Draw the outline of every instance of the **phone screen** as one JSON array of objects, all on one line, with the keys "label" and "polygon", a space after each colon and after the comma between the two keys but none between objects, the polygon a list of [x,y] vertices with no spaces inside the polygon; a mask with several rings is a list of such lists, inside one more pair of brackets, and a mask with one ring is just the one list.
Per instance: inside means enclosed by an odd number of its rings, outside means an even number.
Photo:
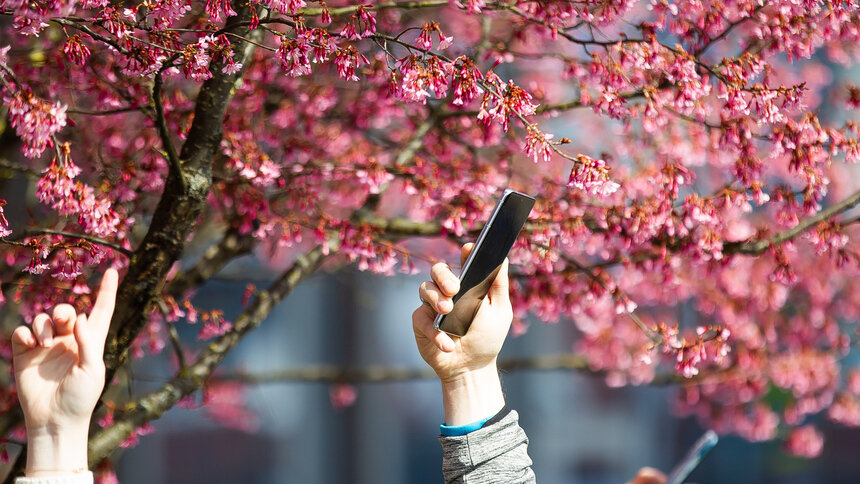
[{"label": "phone screen", "polygon": [[436,327],[446,332],[460,336],[465,335],[483,299],[487,294],[491,285],[526,221],[535,202],[533,197],[511,190],[506,190],[494,209],[493,213],[481,233],[460,274],[460,291],[453,298],[454,307],[449,314],[437,316]]}]

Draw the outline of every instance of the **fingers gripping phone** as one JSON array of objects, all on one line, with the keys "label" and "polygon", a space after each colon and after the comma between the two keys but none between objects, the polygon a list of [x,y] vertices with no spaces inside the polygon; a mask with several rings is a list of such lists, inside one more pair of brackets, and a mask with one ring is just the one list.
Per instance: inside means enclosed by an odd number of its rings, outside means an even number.
[{"label": "fingers gripping phone", "polygon": [[702,435],[690,449],[683,459],[676,465],[667,479],[667,484],[682,484],[684,481],[698,465],[704,457],[718,442],[718,436],[713,430],[709,430],[703,435]]},{"label": "fingers gripping phone", "polygon": [[482,300],[487,294],[507,255],[514,244],[530,213],[535,202],[535,198],[507,188],[496,204],[464,264],[460,276],[460,290],[453,298],[454,308],[447,314],[438,314],[434,321],[435,328],[458,336],[465,335],[480,306]]}]

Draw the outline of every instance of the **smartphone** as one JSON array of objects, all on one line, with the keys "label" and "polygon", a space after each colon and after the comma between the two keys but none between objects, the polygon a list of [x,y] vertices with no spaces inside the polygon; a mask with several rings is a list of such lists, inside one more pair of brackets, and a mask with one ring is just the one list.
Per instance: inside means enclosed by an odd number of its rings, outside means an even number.
[{"label": "smartphone", "polygon": [[457,336],[465,335],[483,299],[487,294],[504,261],[515,242],[528,217],[535,202],[534,197],[509,189],[505,189],[489,217],[464,264],[459,277],[461,290],[453,297],[454,308],[447,314],[438,314],[434,321],[435,328]]},{"label": "smartphone", "polygon": [[683,459],[677,464],[668,477],[667,484],[681,484],[692,472],[698,465],[704,457],[718,442],[718,435],[712,430],[708,430],[705,434],[700,437],[687,453]]}]

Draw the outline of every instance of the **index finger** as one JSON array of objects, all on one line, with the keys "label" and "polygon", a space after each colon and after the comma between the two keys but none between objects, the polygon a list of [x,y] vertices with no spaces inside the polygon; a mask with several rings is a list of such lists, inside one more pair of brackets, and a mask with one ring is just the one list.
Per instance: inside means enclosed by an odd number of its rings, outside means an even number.
[{"label": "index finger", "polygon": [[471,252],[475,244],[470,242],[465,244],[461,247],[461,252],[460,265],[463,266],[468,256]]},{"label": "index finger", "polygon": [[452,297],[459,291],[459,280],[445,263],[436,263],[431,269],[431,278],[436,285],[442,292],[444,296]]},{"label": "index finger", "polygon": [[114,269],[110,267],[103,275],[96,301],[88,319],[91,324],[97,327],[108,327],[114,310],[116,295],[118,284],[118,272]]}]

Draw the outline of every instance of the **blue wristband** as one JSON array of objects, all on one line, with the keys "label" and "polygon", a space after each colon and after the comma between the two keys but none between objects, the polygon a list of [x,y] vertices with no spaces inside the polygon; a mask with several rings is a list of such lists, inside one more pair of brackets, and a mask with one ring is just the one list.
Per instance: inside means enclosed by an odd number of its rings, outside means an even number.
[{"label": "blue wristband", "polygon": [[447,437],[460,436],[465,435],[479,429],[487,422],[493,418],[492,416],[485,419],[464,425],[460,426],[454,426],[440,425],[440,432],[442,436]]}]

